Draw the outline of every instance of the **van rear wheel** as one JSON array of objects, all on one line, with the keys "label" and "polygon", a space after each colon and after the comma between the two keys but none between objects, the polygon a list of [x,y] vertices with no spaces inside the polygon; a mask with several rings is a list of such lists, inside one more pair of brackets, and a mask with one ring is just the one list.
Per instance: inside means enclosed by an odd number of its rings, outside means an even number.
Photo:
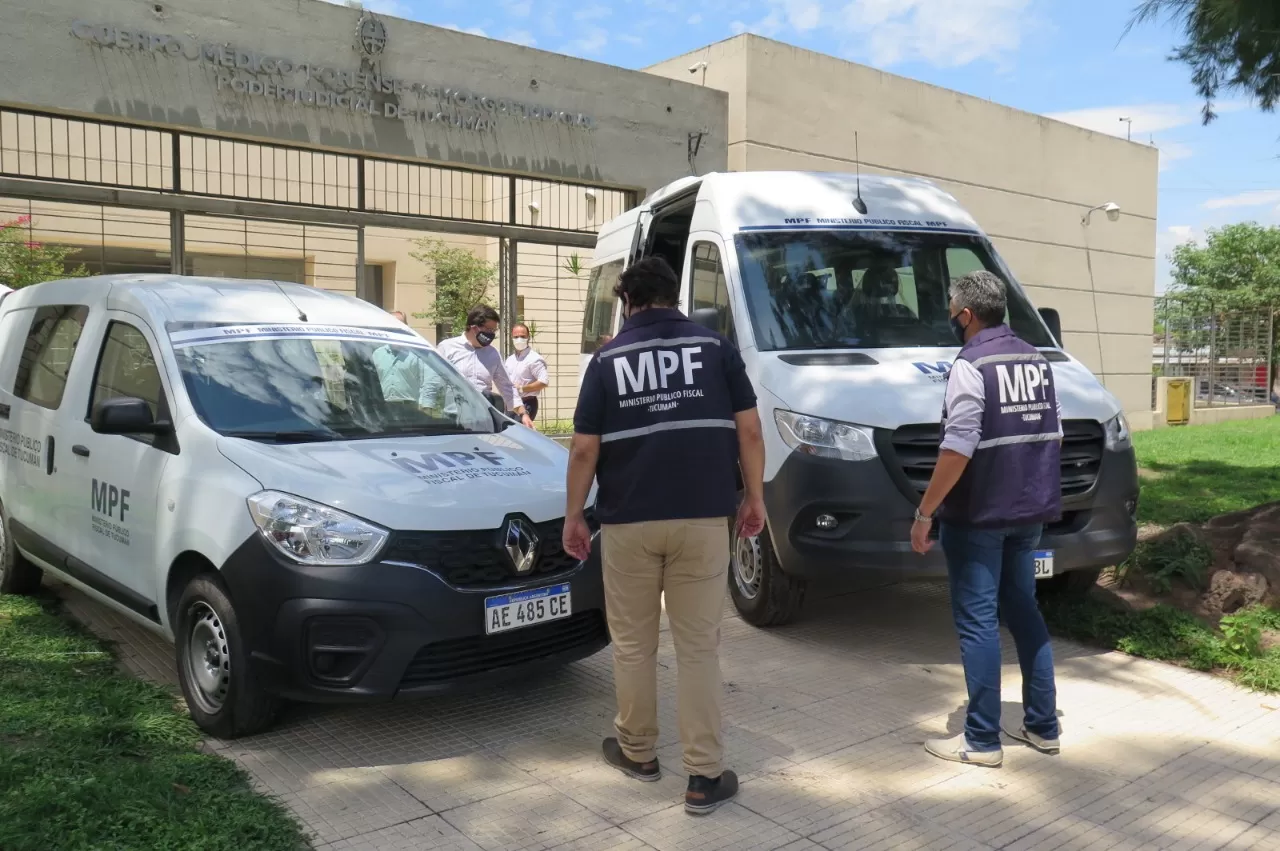
[{"label": "van rear wheel", "polygon": [[0,506],[0,594],[31,595],[37,591],[41,583],[43,571],[25,558],[18,550],[11,534],[9,519],[2,506]]},{"label": "van rear wheel", "polygon": [[194,577],[187,585],[178,604],[175,628],[175,648],[180,684],[192,718],[202,730],[219,738],[229,739],[261,732],[274,722],[280,702],[262,688],[250,667],[248,654],[233,605],[217,577],[207,574]]},{"label": "van rear wheel", "polygon": [[767,527],[755,538],[739,538],[735,536],[732,541],[728,583],[734,605],[744,620],[758,627],[779,626],[792,622],[798,615],[802,607],[805,593],[805,582],[784,572],[777,558]]}]

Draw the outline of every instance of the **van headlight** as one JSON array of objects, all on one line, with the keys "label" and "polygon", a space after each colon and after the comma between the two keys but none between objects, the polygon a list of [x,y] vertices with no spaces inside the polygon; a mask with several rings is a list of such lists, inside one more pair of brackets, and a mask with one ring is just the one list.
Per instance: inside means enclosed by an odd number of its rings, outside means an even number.
[{"label": "van headlight", "polygon": [[1105,424],[1105,445],[1108,450],[1124,450],[1132,447],[1132,442],[1129,427],[1126,419],[1122,412]]},{"label": "van headlight", "polygon": [[247,502],[252,517],[263,537],[285,555],[302,564],[321,566],[336,566],[365,564],[372,560],[382,548],[389,536],[386,530],[333,508],[294,496],[272,491],[263,491],[248,498]]},{"label": "van headlight", "polygon": [[782,439],[792,450],[813,456],[853,461],[864,461],[874,459],[877,455],[871,430],[864,427],[796,413],[784,410],[775,410],[775,419]]}]

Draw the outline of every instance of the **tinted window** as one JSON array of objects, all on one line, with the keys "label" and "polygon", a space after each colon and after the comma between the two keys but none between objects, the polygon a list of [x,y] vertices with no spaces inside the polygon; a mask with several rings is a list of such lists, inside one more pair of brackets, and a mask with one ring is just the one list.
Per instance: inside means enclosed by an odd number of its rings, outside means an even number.
[{"label": "tinted window", "polygon": [[985,238],[961,234],[831,230],[741,234],[736,241],[748,309],[760,350],[848,348],[955,347],[955,341],[949,326],[949,290],[951,281],[968,272],[984,269],[998,275],[1007,284],[1009,324],[1020,337],[1035,346],[1053,346],[1053,342],[1021,289],[1010,280]]},{"label": "tinted window", "polygon": [[613,293],[623,269],[623,262],[619,260],[603,264],[592,270],[584,309],[583,336],[581,352],[585,354],[592,354],[611,339],[615,312],[618,302]]},{"label": "tinted window", "polygon": [[[103,345],[90,404],[90,411],[102,402],[117,398],[137,398],[146,401],[151,410],[153,420],[162,420],[163,388],[158,367],[148,342],[139,330],[123,322],[112,322]],[[154,436],[141,436],[150,443]]]},{"label": "tinted window", "polygon": [[723,335],[736,343],[732,313],[729,302],[727,283],[721,262],[719,249],[714,244],[703,242],[695,245],[693,256],[691,302],[690,312],[701,309],[715,309],[720,317],[716,330]]},{"label": "tinted window", "polygon": [[72,362],[88,313],[88,307],[73,305],[39,307],[35,311],[18,366],[14,392],[16,396],[46,408],[56,409],[60,406]]}]

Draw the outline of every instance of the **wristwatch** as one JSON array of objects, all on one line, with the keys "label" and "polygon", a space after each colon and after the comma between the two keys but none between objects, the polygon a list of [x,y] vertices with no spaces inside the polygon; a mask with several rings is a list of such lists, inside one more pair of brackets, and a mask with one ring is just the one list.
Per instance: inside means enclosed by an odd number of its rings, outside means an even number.
[{"label": "wristwatch", "polygon": [[914,514],[914,518],[916,522],[927,523],[932,523],[933,517],[931,516],[923,515],[917,507]]}]

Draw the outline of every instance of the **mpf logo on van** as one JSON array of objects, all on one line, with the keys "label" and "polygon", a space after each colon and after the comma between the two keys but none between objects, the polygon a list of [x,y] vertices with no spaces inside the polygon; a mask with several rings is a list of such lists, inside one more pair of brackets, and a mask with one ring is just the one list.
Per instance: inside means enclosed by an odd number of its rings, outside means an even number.
[{"label": "mpf logo on van", "polygon": [[386,460],[403,470],[414,475],[426,483],[439,485],[485,479],[522,477],[531,475],[530,471],[498,452],[475,446],[471,451],[455,451],[401,454],[392,452]]},{"label": "mpf logo on van", "polygon": [[951,363],[943,362],[928,363],[926,362],[916,362],[912,365],[933,383],[944,383],[947,379],[951,367]]},{"label": "mpf logo on van", "polygon": [[[704,391],[694,386],[695,372],[704,368],[700,358],[703,345],[688,345],[675,350],[664,349],[643,351],[616,355],[613,361],[620,408],[645,406],[649,412],[670,410],[679,406],[679,399],[702,397]],[[673,386],[678,382],[682,387]]]}]

